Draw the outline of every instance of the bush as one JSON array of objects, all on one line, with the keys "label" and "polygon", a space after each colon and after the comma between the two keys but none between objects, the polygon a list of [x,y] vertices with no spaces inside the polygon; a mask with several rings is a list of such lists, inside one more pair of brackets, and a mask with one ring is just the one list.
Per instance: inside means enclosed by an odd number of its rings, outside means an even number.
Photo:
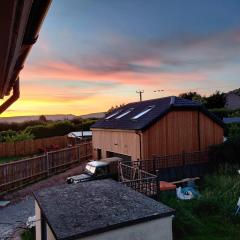
[{"label": "bush", "polygon": [[227,163],[229,164],[233,164],[240,165],[240,136],[237,137],[229,138],[227,141],[221,144],[217,145],[211,146],[209,150],[209,156],[211,165],[216,169],[219,165]]},{"label": "bush", "polygon": [[9,131],[1,132],[0,135],[0,142],[14,142],[26,140],[30,140],[34,139],[34,135],[27,131],[22,131],[18,132],[10,130]]},{"label": "bush", "polygon": [[228,137],[232,138],[236,138],[236,137],[240,136],[240,123],[230,123],[232,124],[228,124],[227,127],[227,133]]},{"label": "bush", "polygon": [[72,123],[69,121],[60,121],[56,122],[52,122],[47,124],[32,126],[26,128],[26,130],[35,136],[35,138],[44,138],[56,136],[62,136],[67,134],[70,132],[74,131],[76,128],[73,123]]},{"label": "bush", "polygon": [[21,235],[21,240],[35,240],[35,227],[24,231]]},{"label": "bush", "polygon": [[[55,122],[51,121],[45,122],[35,121],[27,122],[19,124],[16,123],[12,124],[6,124],[0,125],[0,142],[9,141],[17,141],[30,139],[35,138],[44,138],[56,136],[62,136],[67,134],[73,131],[89,131],[91,126],[98,120],[94,118],[86,119],[76,118],[70,121],[57,121]],[[10,129],[6,131],[1,132],[1,129]]]}]

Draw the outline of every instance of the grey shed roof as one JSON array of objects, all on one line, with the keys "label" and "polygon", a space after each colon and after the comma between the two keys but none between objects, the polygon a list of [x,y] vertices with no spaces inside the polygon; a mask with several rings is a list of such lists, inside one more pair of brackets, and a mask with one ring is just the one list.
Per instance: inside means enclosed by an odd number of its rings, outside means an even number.
[{"label": "grey shed roof", "polygon": [[[92,129],[96,128],[111,129],[136,130],[145,130],[160,119],[170,111],[179,110],[198,110],[202,112],[209,117],[214,121],[223,127],[224,127],[224,123],[213,114],[211,113],[199,103],[191,100],[185,99],[178,97],[173,96],[169,97],[155,99],[139,102],[130,103],[116,110],[112,113],[107,114],[105,118],[100,120],[91,126]],[[151,110],[137,119],[132,119],[133,117],[142,112],[153,105],[153,107]],[[129,113],[122,117],[117,119],[118,116],[131,109]],[[107,119],[113,113],[117,113],[114,117]]]},{"label": "grey shed roof", "polygon": [[236,123],[240,123],[240,117],[229,117],[227,118],[223,118],[223,122],[226,124]]},{"label": "grey shed roof", "polygon": [[153,219],[165,217],[174,214],[174,210],[125,186],[113,180],[99,180],[97,181],[92,181],[71,185],[63,185],[42,190],[34,193],[34,195],[46,219],[56,238],[59,240],[75,239],[95,234],[117,228]]}]

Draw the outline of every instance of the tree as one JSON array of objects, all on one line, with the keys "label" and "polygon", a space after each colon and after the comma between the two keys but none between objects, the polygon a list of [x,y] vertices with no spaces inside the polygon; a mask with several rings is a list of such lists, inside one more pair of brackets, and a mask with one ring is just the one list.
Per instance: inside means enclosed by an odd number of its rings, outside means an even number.
[{"label": "tree", "polygon": [[39,116],[39,121],[42,122],[47,122],[46,116],[42,115]]},{"label": "tree", "polygon": [[206,104],[206,100],[205,97],[201,96],[200,94],[196,92],[190,92],[192,91],[184,93],[183,93],[178,96],[185,99],[189,99],[190,100],[199,102],[203,104]]},{"label": "tree", "polygon": [[113,106],[107,111],[107,114],[112,112],[119,108],[123,107],[124,106],[126,105],[124,103],[119,105]]},{"label": "tree", "polygon": [[223,108],[225,105],[226,100],[225,99],[225,94],[223,92],[217,91],[208,97],[206,97],[206,107],[209,109],[219,108]]},{"label": "tree", "polygon": [[199,94],[200,93],[190,91],[188,92],[179,94],[179,97],[186,99],[193,100],[195,97],[195,99],[199,99],[203,97]]}]

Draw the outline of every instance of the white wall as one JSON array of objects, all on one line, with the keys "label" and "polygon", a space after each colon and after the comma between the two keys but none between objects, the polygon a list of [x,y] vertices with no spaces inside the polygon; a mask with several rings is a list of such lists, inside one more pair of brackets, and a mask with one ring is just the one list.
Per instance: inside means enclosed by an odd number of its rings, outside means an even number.
[{"label": "white wall", "polygon": [[165,217],[167,218],[163,218],[145,222],[133,225],[128,226],[130,227],[125,227],[98,234],[83,238],[80,239],[83,240],[172,240],[172,217]]}]

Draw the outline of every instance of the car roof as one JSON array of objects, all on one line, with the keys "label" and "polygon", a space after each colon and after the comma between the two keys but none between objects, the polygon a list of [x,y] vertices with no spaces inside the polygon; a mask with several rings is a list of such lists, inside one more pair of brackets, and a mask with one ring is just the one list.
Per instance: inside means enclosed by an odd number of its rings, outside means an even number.
[{"label": "car roof", "polygon": [[101,161],[90,161],[92,162],[88,162],[87,164],[92,166],[95,167],[100,167],[109,165],[109,163]]}]

